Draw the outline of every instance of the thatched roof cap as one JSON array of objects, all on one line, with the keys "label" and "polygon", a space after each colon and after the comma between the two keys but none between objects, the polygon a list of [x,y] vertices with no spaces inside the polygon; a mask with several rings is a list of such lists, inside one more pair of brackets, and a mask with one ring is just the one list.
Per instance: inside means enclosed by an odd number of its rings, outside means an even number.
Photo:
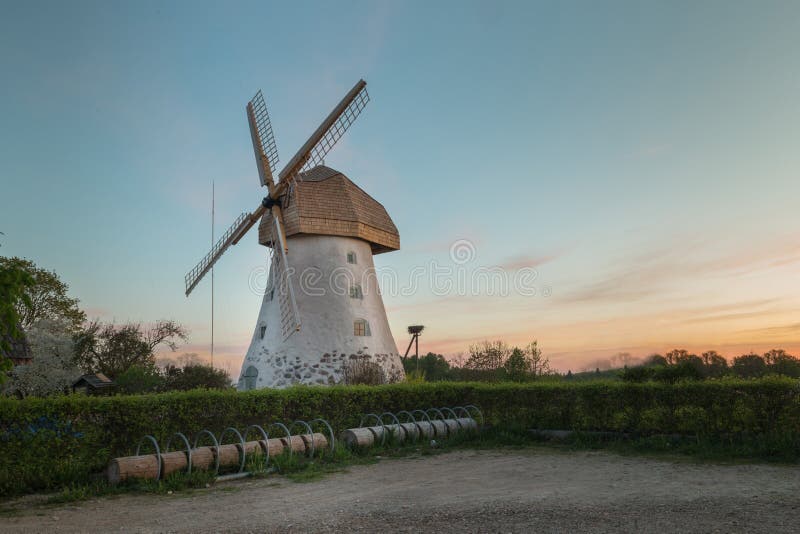
[{"label": "thatched roof cap", "polygon": [[[370,243],[374,254],[400,249],[399,232],[384,207],[340,172],[325,166],[318,166],[301,175],[300,180],[295,183],[283,210],[286,236],[303,234],[348,236],[362,239]],[[266,246],[271,246],[271,214],[267,213],[262,219],[259,229],[259,242]]]}]

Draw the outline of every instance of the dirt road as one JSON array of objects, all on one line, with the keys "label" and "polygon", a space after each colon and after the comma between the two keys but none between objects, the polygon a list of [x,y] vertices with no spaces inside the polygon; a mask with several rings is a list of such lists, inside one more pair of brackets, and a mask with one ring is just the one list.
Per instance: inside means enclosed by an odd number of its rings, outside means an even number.
[{"label": "dirt road", "polygon": [[800,468],[758,465],[713,465],[663,461],[593,452],[561,453],[544,449],[518,452],[481,452],[461,451],[430,457],[384,460],[376,465],[357,466],[312,483],[295,483],[278,477],[225,483],[191,494],[128,496],[95,500],[56,508],[34,508],[18,516],[0,518],[0,532],[327,532],[334,531],[395,532],[660,532],[797,532],[800,528]]}]

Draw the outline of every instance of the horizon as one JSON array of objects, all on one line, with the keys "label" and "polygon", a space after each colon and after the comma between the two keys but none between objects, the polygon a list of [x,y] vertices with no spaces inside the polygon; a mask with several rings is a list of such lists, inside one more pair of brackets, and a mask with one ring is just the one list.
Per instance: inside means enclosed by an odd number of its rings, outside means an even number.
[{"label": "horizon", "polygon": [[[59,274],[90,319],[143,322],[172,318],[190,328],[190,341],[176,352],[210,357],[210,279],[204,279],[187,300],[182,278],[210,248],[212,180],[216,188],[216,237],[242,212],[255,208],[265,191],[259,186],[244,106],[260,88],[265,95],[283,164],[359,77],[366,79],[372,101],[326,160],[385,206],[400,231],[401,250],[375,256],[378,271],[393,273],[401,287],[382,287],[388,318],[400,355],[408,344],[407,325],[425,324],[419,351],[455,356],[477,341],[499,339],[518,346],[536,339],[555,370],[580,372],[625,352],[636,358],[680,348],[697,354],[714,349],[727,358],[778,348],[800,353],[800,224],[798,168],[800,61],[796,44],[800,5],[780,2],[758,5],[620,2],[563,6],[534,3],[407,4],[354,2],[346,9],[321,3],[292,6],[240,2],[237,11],[212,4],[47,3],[9,6],[0,26],[0,68],[7,80],[0,103],[1,255],[23,257]],[[215,364],[236,376],[253,334],[261,302],[257,276],[266,265],[266,252],[252,233],[228,251],[215,268]],[[420,269],[430,273],[434,264],[473,279],[488,270],[509,277],[528,272],[527,287],[496,296],[488,289],[443,291],[429,283],[401,291]],[[303,20],[301,36],[286,23]],[[339,29],[331,47],[329,28]]]}]

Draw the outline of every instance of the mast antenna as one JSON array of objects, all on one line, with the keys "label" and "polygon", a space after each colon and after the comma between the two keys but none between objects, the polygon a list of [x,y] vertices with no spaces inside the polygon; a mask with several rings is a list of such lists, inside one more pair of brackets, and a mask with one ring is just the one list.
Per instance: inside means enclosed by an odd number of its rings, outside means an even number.
[{"label": "mast antenna", "polygon": [[[211,346],[210,350],[211,364],[212,368],[214,365],[214,268],[212,264],[211,271]],[[214,231],[215,207],[215,187],[214,180],[212,180],[212,199],[211,222],[211,243],[213,248],[215,238]]]}]

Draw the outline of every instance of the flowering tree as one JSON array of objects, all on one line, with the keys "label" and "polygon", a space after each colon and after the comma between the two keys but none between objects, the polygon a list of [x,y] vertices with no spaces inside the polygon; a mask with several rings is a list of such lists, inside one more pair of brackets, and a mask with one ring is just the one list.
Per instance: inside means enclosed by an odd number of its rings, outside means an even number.
[{"label": "flowering tree", "polygon": [[71,332],[71,326],[67,320],[51,319],[40,319],[27,329],[27,338],[32,351],[33,361],[27,365],[18,366],[13,369],[7,390],[25,396],[44,396],[64,392],[81,373],[73,363],[74,351],[74,344]]}]

